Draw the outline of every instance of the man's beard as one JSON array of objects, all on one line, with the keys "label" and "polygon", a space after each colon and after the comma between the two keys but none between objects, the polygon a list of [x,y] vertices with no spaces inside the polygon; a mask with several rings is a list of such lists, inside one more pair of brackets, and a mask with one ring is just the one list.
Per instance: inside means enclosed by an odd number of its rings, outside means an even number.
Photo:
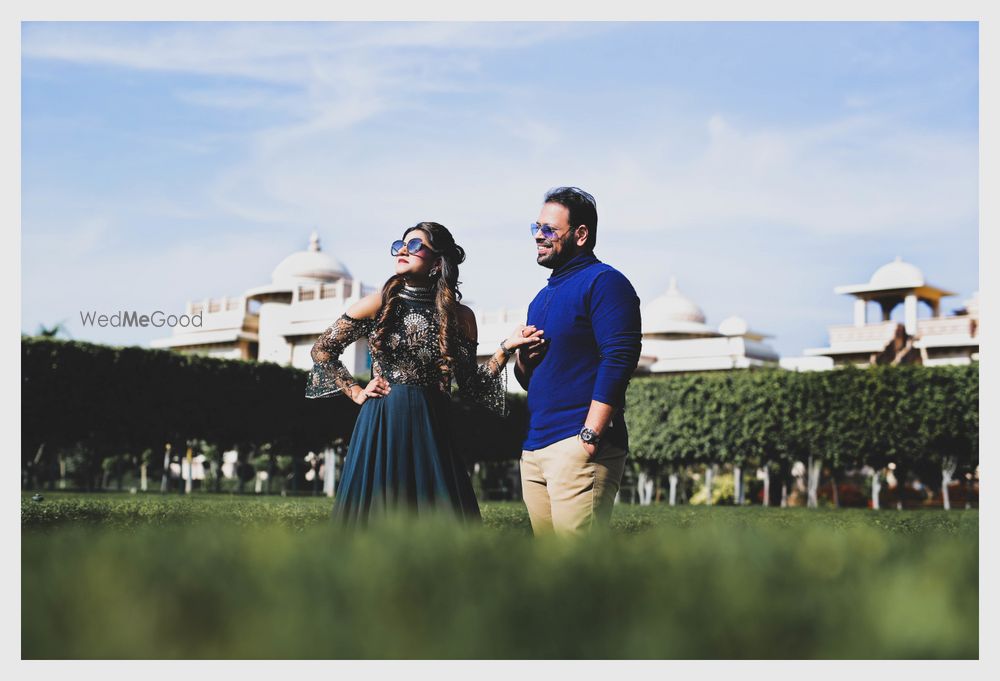
[{"label": "man's beard", "polygon": [[553,259],[558,260],[559,255],[555,251],[551,249],[551,244],[549,244],[549,250],[546,254],[538,253],[536,259],[537,264],[541,265],[548,268],[553,268],[557,266],[558,262],[553,263]]},{"label": "man's beard", "polygon": [[567,240],[562,242],[562,248],[557,252],[553,247],[553,242],[549,241],[542,242],[541,246],[548,246],[549,250],[547,254],[538,254],[536,258],[536,263],[544,267],[551,269],[555,269],[572,258],[576,254],[571,244]]}]

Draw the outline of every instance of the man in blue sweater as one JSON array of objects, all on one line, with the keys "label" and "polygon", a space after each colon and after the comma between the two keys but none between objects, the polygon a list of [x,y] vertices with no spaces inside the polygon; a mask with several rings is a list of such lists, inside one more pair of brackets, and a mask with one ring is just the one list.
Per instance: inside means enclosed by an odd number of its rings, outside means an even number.
[{"label": "man in blue sweater", "polygon": [[527,325],[542,329],[544,341],[518,349],[515,370],[516,379],[528,392],[529,425],[520,463],[523,495],[535,534],[553,531],[559,534],[574,534],[609,521],[624,468],[629,443],[623,412],[626,387],[638,363],[641,345],[640,302],[628,278],[593,255],[597,232],[597,205],[591,195],[575,187],[561,187],[547,192],[538,221],[530,226],[536,243],[538,264],[553,270],[547,285],[536,296],[528,308]]}]

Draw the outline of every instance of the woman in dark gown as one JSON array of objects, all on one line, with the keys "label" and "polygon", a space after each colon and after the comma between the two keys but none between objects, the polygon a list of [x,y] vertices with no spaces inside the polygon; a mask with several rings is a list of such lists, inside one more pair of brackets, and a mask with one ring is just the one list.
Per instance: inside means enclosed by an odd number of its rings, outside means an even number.
[{"label": "woman in dark gown", "polygon": [[[334,507],[334,516],[345,525],[364,525],[370,517],[395,508],[408,508],[420,512],[450,510],[464,521],[478,521],[481,515],[461,453],[457,451],[451,424],[450,389],[454,378],[460,394],[504,415],[505,363],[516,348],[543,343],[541,331],[521,324],[482,367],[476,364],[477,332],[474,313],[459,302],[458,265],[465,260],[464,252],[443,225],[425,221],[405,231],[389,250],[396,259],[396,274],[388,280],[381,291],[356,302],[319,337],[312,350],[314,365],[305,393],[311,399],[341,393],[362,405],[350,442]],[[372,380],[362,389],[339,359],[345,347],[362,337],[368,337],[372,355]]]}]

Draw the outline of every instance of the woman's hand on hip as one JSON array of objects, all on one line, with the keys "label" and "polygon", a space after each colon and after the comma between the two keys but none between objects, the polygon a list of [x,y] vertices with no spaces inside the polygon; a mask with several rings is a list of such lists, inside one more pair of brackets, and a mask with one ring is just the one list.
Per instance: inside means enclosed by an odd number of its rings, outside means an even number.
[{"label": "woman's hand on hip", "polygon": [[363,390],[359,392],[354,400],[356,403],[361,404],[367,399],[371,397],[379,398],[388,395],[391,390],[390,383],[380,376],[376,376],[367,384]]}]

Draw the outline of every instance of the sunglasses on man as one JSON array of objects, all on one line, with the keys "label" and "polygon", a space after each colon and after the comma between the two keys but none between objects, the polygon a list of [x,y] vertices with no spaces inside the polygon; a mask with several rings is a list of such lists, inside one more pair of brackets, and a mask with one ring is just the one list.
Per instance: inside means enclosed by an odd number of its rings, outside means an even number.
[{"label": "sunglasses on man", "polygon": [[413,238],[408,241],[398,240],[391,243],[390,252],[392,256],[397,256],[405,246],[409,254],[416,255],[420,257],[427,257],[424,251],[431,253],[438,253],[418,238]]},{"label": "sunglasses on man", "polygon": [[[558,236],[558,233],[554,227],[550,225],[534,222],[530,224],[531,235],[535,238],[539,231],[545,239],[551,240]],[[572,231],[572,227],[571,229],[568,231]]]}]

